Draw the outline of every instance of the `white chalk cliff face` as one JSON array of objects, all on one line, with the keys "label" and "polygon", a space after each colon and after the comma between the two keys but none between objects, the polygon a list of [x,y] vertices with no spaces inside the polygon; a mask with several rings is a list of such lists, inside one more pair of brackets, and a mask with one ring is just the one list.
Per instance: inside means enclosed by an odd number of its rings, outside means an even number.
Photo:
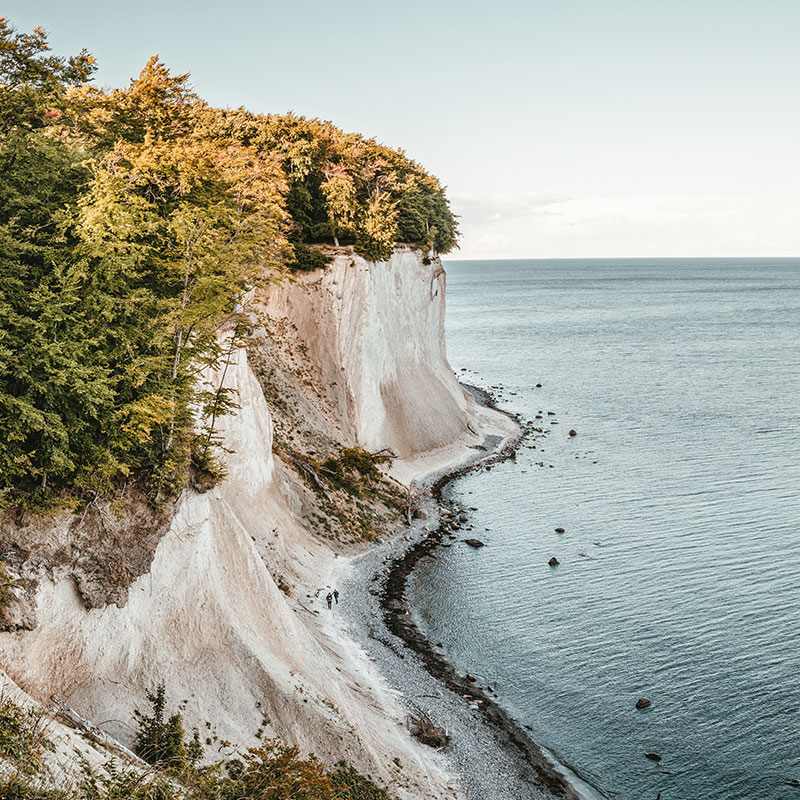
[{"label": "white chalk cliff face", "polygon": [[373,452],[388,447],[403,461],[412,461],[468,440],[478,441],[470,421],[476,410],[458,384],[446,357],[444,327],[446,276],[438,257],[426,266],[419,251],[399,248],[388,261],[373,264],[356,255],[337,255],[328,268],[300,276],[269,291],[265,309],[271,317],[284,317],[294,322],[316,368],[318,381],[339,416],[343,432],[357,444]]},{"label": "white chalk cliff face", "polygon": [[[148,708],[144,692],[164,680],[171,704],[186,700],[185,721],[202,733],[247,746],[257,743],[256,731],[277,736],[329,761],[345,758],[389,785],[399,797],[450,797],[449,779],[441,770],[436,756],[413,741],[399,723],[406,713],[383,684],[375,666],[351,640],[328,624],[316,591],[327,584],[341,557],[304,527],[296,478],[273,459],[271,413],[244,351],[239,350],[225,380],[239,391],[239,411],[221,419],[229,472],[227,479],[206,493],[185,492],[166,536],[158,544],[150,571],[131,584],[126,606],[86,610],[70,578],[55,574],[42,580],[37,596],[38,625],[34,630],[0,634],[0,664],[17,684],[43,703],[54,693],[127,745],[132,743],[131,710]],[[401,459],[398,471],[407,478],[451,461],[481,437],[472,431],[486,421],[459,387],[445,357],[443,326],[445,276],[438,261],[424,266],[420,254],[406,249],[380,265],[339,255],[330,267],[270,290],[264,304],[269,314],[289,316],[307,342],[319,369],[320,388],[340,412],[341,427],[358,443],[372,452],[389,446]],[[405,786],[397,785],[387,767],[396,756],[403,760]],[[291,596],[277,588],[280,581],[292,586]]]}]

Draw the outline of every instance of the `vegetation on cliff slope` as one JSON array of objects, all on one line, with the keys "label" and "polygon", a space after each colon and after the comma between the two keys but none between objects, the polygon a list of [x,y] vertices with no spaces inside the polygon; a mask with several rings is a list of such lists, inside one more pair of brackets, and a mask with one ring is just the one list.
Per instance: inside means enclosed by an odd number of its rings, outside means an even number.
[{"label": "vegetation on cliff slope", "polygon": [[199,371],[223,365],[228,353],[218,338],[221,327],[238,332],[231,346],[246,342],[246,322],[239,314],[242,294],[263,281],[267,270],[313,268],[326,262],[317,243],[351,243],[369,259],[385,258],[398,241],[445,253],[456,244],[456,225],[439,182],[401,152],[322,122],[290,114],[266,116],[211,108],[190,89],[187,75],[174,75],[154,56],[127,88],[104,92],[89,83],[96,63],[87,52],[66,59],[50,55],[45,32],[19,33],[3,18],[0,27],[0,434],[0,505],[39,507],[56,502],[77,504],[131,481],[141,485],[158,503],[185,483],[189,468],[215,473],[209,450],[217,418],[233,408],[235,399],[219,386],[200,386]]},{"label": "vegetation on cliff slope", "polygon": [[45,755],[56,750],[50,736],[50,719],[42,710],[20,706],[7,696],[0,694],[0,798],[10,800],[392,800],[387,791],[343,761],[328,769],[313,756],[301,757],[297,747],[288,746],[276,739],[264,739],[259,746],[206,765],[198,766],[201,750],[198,738],[185,741],[180,713],[166,715],[163,686],[150,695],[153,714],[136,714],[138,725],[137,750],[154,768],[149,770],[110,759],[103,769],[92,768],[84,761],[82,779],[74,782],[51,768]]}]

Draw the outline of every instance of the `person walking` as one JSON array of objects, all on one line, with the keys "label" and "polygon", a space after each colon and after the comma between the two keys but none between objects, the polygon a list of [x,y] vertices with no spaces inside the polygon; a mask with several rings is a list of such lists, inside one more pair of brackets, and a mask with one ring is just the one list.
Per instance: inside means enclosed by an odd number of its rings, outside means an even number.
[{"label": "person walking", "polygon": [[338,603],[339,593],[337,589],[334,589],[333,592],[333,596],[336,603],[337,605]]},{"label": "person walking", "polygon": [[326,597],[326,598],[328,609],[332,609],[332,601],[333,597],[332,597],[331,593],[328,593]]}]

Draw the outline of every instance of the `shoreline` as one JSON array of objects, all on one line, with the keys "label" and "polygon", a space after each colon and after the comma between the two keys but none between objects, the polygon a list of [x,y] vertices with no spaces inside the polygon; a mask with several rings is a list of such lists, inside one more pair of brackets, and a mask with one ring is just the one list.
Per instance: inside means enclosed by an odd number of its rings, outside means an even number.
[{"label": "shoreline", "polygon": [[[477,469],[516,458],[516,452],[527,437],[542,430],[518,415],[499,409],[492,395],[484,390],[461,383],[479,405],[504,415],[516,423],[517,433],[503,437],[488,435],[483,440],[485,451],[427,476],[418,483],[432,529],[421,519],[415,519],[405,536],[397,537],[355,559],[355,572],[346,578],[346,588],[363,606],[358,623],[367,629],[366,637],[355,634],[406,707],[413,707],[439,725],[445,723],[452,742],[438,755],[449,771],[454,772],[468,797],[478,800],[589,800],[602,797],[575,771],[537,743],[522,725],[501,707],[490,688],[482,688],[457,671],[417,627],[405,596],[406,581],[421,558],[432,557],[447,536],[464,527],[458,518],[461,508],[452,509],[442,493],[451,482]],[[357,632],[348,626],[350,636]]]},{"label": "shoreline", "polygon": [[[562,773],[558,771],[539,745],[529,736],[522,726],[492,698],[488,691],[460,674],[434,647],[414,621],[405,593],[407,580],[419,561],[441,545],[451,528],[440,516],[438,526],[395,558],[381,591],[380,602],[387,628],[408,647],[418,654],[426,670],[443,685],[468,703],[477,703],[485,722],[500,732],[509,747],[514,748],[533,770],[539,787],[553,796],[565,800],[578,800],[579,796]],[[491,394],[474,386],[465,386],[479,404],[499,412],[514,420],[520,429],[517,436],[501,444],[494,452],[488,451],[486,456],[468,464],[458,466],[435,479],[428,490],[433,501],[440,507],[448,507],[443,495],[444,490],[450,483],[475,470],[516,458],[516,453],[524,439],[531,433],[530,428],[519,416],[499,409]]]}]

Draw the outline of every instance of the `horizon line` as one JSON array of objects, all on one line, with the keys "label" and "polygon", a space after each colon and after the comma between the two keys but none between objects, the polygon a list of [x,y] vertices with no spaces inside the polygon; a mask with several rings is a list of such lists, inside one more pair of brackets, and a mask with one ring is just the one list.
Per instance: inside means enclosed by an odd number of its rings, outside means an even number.
[{"label": "horizon line", "polygon": [[800,260],[800,254],[784,256],[768,255],[759,256],[755,255],[740,256],[732,255],[710,256],[697,256],[693,255],[679,256],[557,256],[511,257],[494,256],[488,257],[464,257],[454,258],[447,254],[440,257],[442,261],[577,261],[587,261],[656,260],[660,261],[689,260],[727,260],[731,259],[742,260]]}]

